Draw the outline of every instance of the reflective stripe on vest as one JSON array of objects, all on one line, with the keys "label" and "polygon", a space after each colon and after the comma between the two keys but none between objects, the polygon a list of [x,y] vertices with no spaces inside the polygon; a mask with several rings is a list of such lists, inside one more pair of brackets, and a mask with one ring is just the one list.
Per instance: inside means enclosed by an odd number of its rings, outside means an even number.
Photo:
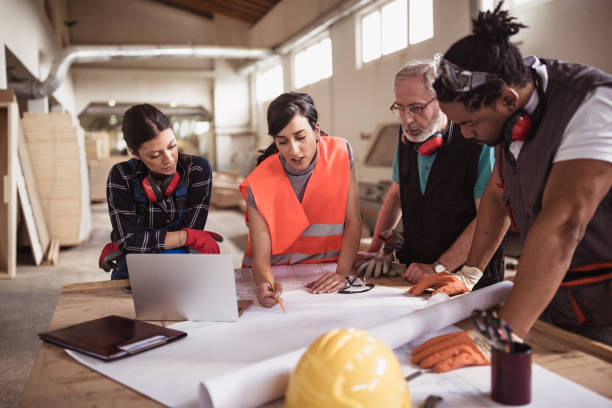
[{"label": "reflective stripe on vest", "polygon": [[336,235],[342,235],[344,230],[344,224],[312,224],[300,235],[303,237],[311,236],[313,237],[317,236],[320,237]]},{"label": "reflective stripe on vest", "polygon": [[[334,251],[330,251],[322,253],[312,254],[293,253],[289,254],[271,255],[271,265],[295,264],[300,263],[314,263],[327,262],[333,260],[337,260],[340,254],[339,250]],[[244,255],[242,263],[242,267],[252,267],[252,261],[251,257]]]},{"label": "reflective stripe on vest", "polygon": [[[295,193],[280,160],[278,153],[267,158],[250,174],[240,186],[241,193],[246,198],[250,188],[257,204],[257,209],[265,219],[270,235],[272,256],[271,265],[337,261],[342,244],[350,175],[350,163],[345,139],[323,136],[317,144],[318,153],[317,161],[308,183],[301,204]],[[249,235],[248,247],[243,262],[244,266],[250,266],[252,262],[251,240]]]}]

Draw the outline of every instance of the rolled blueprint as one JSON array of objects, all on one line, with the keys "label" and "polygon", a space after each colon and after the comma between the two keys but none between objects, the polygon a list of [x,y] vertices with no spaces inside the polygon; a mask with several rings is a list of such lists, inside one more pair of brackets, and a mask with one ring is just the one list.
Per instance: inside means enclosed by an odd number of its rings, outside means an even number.
[{"label": "rolled blueprint", "polygon": [[[211,378],[200,383],[199,395],[201,408],[224,407],[253,407],[265,404],[282,397],[288,384],[290,374],[307,347],[304,347],[254,364],[218,377]],[[510,281],[503,281],[485,288],[438,303],[366,329],[371,334],[377,337],[393,349],[433,332],[440,330],[469,317],[474,309],[488,309],[498,304],[506,299],[513,285]]]}]

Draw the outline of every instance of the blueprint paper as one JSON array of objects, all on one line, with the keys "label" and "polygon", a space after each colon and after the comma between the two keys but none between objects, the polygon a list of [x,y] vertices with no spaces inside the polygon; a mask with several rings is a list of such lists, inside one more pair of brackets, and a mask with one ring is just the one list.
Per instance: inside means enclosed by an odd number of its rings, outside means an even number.
[{"label": "blueprint paper", "polygon": [[187,338],[121,360],[109,363],[72,351],[66,351],[81,363],[163,404],[174,407],[195,407],[199,406],[198,389],[200,381],[219,376],[249,365],[308,346],[320,335],[334,328],[354,327],[367,329],[377,324],[423,307],[427,299],[419,297],[406,296],[404,290],[380,286],[376,286],[372,291],[359,294],[309,294],[304,289],[284,292],[283,298],[287,313],[283,313],[278,305],[268,309],[255,304],[248,308],[237,322],[182,322],[169,327],[188,332]]},{"label": "blueprint paper", "polygon": [[[444,400],[435,407],[508,407],[508,405],[497,403],[490,398],[491,384],[491,366],[476,366],[463,368],[440,374],[427,372],[417,377],[409,382],[413,407],[420,406],[430,394],[442,396]],[[579,407],[608,408],[612,406],[612,401],[582,386],[564,378],[536,364],[532,364],[532,402],[521,407]],[[459,330],[456,326],[434,333],[395,349],[394,351],[403,368],[404,376],[416,372],[418,368],[410,363],[410,356],[413,348],[430,338],[439,335]]]},{"label": "blueprint paper", "polygon": [[[245,407],[260,406],[283,396],[288,383],[290,374],[309,343],[301,348],[235,371],[225,375],[204,379],[199,386],[201,408],[216,407]],[[392,349],[449,326],[470,316],[474,308],[487,309],[505,300],[513,284],[506,281],[438,303],[424,309],[414,310],[399,316],[390,316],[376,325],[369,327],[359,326],[359,328],[367,328],[369,333],[379,338]],[[369,313],[364,305],[363,313]]]},{"label": "blueprint paper", "polygon": [[[276,281],[281,282],[284,292],[303,289],[306,284],[317,279],[326,272],[336,273],[337,263],[319,263],[317,264],[302,264],[288,265],[272,266],[272,271]],[[235,276],[238,299],[250,299],[255,300],[256,296],[255,292],[256,288],[255,282],[252,276],[252,269],[248,268],[243,268],[239,269],[235,269]]]}]

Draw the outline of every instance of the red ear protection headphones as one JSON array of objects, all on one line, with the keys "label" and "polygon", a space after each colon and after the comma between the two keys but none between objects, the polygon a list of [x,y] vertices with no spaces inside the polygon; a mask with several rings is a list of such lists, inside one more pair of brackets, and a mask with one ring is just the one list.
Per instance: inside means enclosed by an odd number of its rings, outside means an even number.
[{"label": "red ear protection headphones", "polygon": [[515,141],[525,141],[530,135],[530,131],[532,123],[532,120],[530,116],[526,111],[519,109],[509,118],[505,121],[503,129],[503,139],[508,144]]},{"label": "red ear protection headphones", "polygon": [[539,98],[538,107],[532,116],[522,109],[517,110],[504,124],[502,132],[502,141],[508,144],[517,141],[525,141],[531,137],[537,127],[537,124],[542,113],[545,109],[545,98],[539,75],[532,69],[532,76],[535,83]]},{"label": "red ear protection headphones", "polygon": [[454,123],[450,122],[450,127],[446,137],[440,132],[435,133],[423,142],[414,144],[414,150],[418,153],[422,155],[429,156],[436,152],[439,149],[446,144],[450,143],[451,138],[452,136],[453,124]]},{"label": "red ear protection headphones", "polygon": [[149,201],[156,202],[161,201],[164,197],[170,195],[176,188],[179,183],[180,179],[178,172],[175,172],[173,176],[167,177],[161,185],[161,186],[156,183],[150,174],[142,180],[142,186],[146,196]]},{"label": "red ear protection headphones", "polygon": [[418,153],[422,155],[429,156],[436,152],[437,150],[445,144],[444,139],[441,133],[438,132],[431,136],[423,142],[414,144],[414,150]]}]

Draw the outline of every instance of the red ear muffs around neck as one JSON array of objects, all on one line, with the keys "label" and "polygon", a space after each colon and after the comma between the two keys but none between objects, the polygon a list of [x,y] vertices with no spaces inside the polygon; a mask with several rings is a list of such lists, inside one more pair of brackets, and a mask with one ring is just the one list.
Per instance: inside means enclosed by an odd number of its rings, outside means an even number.
[{"label": "red ear muffs around neck", "polygon": [[164,197],[169,195],[173,193],[179,183],[180,179],[178,172],[175,172],[173,176],[167,177],[161,185],[162,186],[158,185],[150,174],[142,180],[142,186],[146,196],[150,201],[155,202],[161,201]]},{"label": "red ear muffs around neck", "polygon": [[503,129],[503,136],[504,140],[507,144],[517,141],[526,141],[529,137],[532,124],[532,120],[529,114],[523,110],[519,110],[506,120]]},{"label": "red ear muffs around neck", "polygon": [[445,144],[444,138],[441,133],[436,133],[422,143],[416,144],[414,148],[419,154],[427,156],[431,155],[437,151],[441,147]]}]

